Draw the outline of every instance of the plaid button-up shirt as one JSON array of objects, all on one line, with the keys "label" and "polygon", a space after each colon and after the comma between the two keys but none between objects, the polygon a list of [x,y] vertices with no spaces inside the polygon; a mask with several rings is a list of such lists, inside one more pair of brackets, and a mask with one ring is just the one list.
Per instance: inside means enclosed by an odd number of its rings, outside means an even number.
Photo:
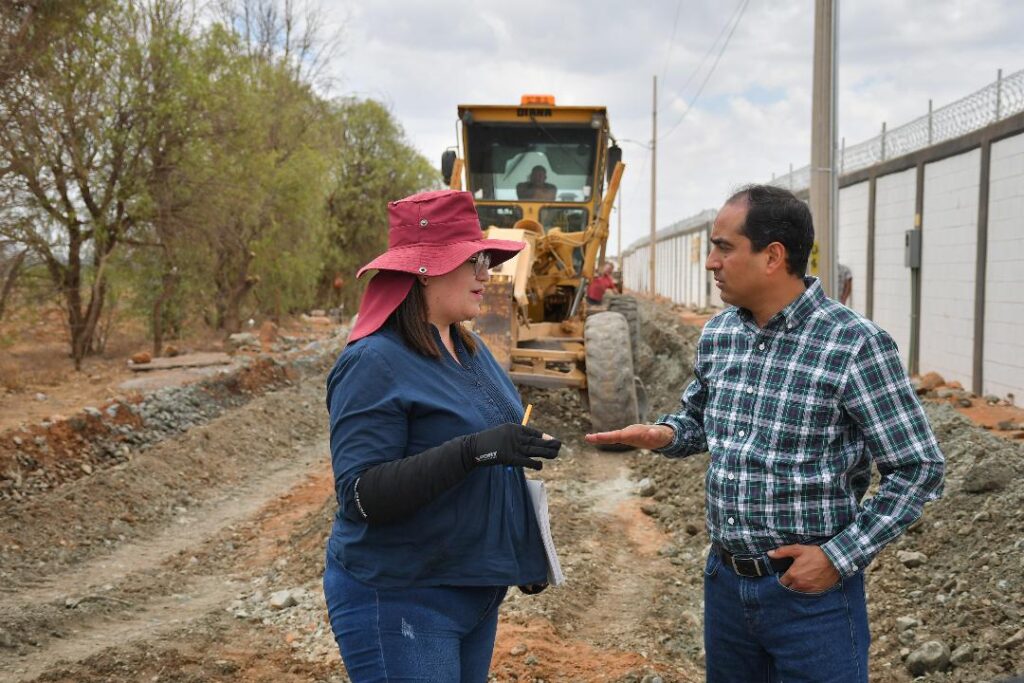
[{"label": "plaid button-up shirt", "polygon": [[[695,378],[682,395],[680,411],[657,419],[675,431],[673,442],[659,452],[674,457],[709,451],[711,458],[706,477],[707,525],[711,539],[733,553],[760,555],[779,546],[794,543],[819,545],[842,575],[849,576],[868,565],[878,552],[920,516],[924,503],[939,497],[943,483],[944,459],[890,336],[878,326],[825,296],[816,278],[806,278],[807,290],[760,329],[746,310],[731,307],[708,322],[699,340],[694,369]],[[879,491],[861,504],[870,482],[872,460],[882,476]]]}]

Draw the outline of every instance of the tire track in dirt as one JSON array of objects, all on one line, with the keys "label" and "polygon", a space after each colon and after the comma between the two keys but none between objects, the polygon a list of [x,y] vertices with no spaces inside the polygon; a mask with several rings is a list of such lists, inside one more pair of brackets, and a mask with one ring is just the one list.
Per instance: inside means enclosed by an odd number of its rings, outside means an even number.
[{"label": "tire track in dirt", "polygon": [[194,577],[176,593],[151,600],[139,609],[126,613],[97,616],[77,625],[70,637],[51,640],[42,648],[9,664],[0,665],[0,673],[6,674],[4,680],[15,682],[34,680],[56,664],[78,662],[112,646],[121,647],[139,640],[155,641],[222,605],[239,588],[227,585],[223,576]]},{"label": "tire track in dirt", "polygon": [[[152,538],[124,544],[110,554],[90,560],[81,567],[50,576],[34,587],[21,589],[0,605],[0,618],[9,631],[28,633],[36,648],[13,659],[0,656],[0,679],[20,681],[34,680],[56,664],[80,661],[111,647],[121,648],[135,641],[153,642],[214,611],[221,610],[249,586],[248,576],[253,568],[273,562],[274,549],[304,518],[321,507],[330,490],[330,475],[326,466],[327,441],[319,439],[289,459],[276,461],[266,469],[219,494],[217,498],[174,518]],[[225,562],[215,551],[223,538],[236,535],[240,528],[247,537],[246,550],[238,552],[238,563]],[[95,611],[76,609],[82,604],[98,603],[102,608]],[[190,552],[204,559],[183,559]],[[282,511],[282,500],[292,504]]]},{"label": "tire track in dirt", "polygon": [[554,535],[568,583],[536,596],[523,596],[513,591],[503,610],[491,673],[500,681],[536,680],[597,681],[639,680],[645,675],[658,675],[667,681],[701,681],[700,667],[687,659],[667,655],[659,649],[656,602],[675,579],[673,565],[658,552],[670,539],[642,509],[646,499],[637,497],[627,454],[602,453],[575,440],[566,456],[543,470],[548,487]]},{"label": "tire track in dirt", "polygon": [[592,461],[597,481],[589,493],[593,506],[592,513],[598,517],[599,534],[592,549],[601,554],[607,576],[604,588],[580,617],[576,636],[602,646],[621,646],[624,642],[640,644],[649,632],[644,623],[660,586],[671,566],[656,552],[670,540],[640,508],[643,501],[632,494],[637,484],[630,479],[630,470],[621,456],[596,453]]},{"label": "tire track in dirt", "polygon": [[278,462],[273,469],[247,481],[215,501],[178,516],[171,524],[151,539],[123,545],[108,555],[96,558],[73,570],[48,577],[34,587],[20,590],[6,600],[2,610],[23,608],[29,605],[49,602],[84,593],[101,585],[116,584],[129,575],[155,569],[175,555],[193,548],[229,527],[252,517],[263,507],[310,476],[310,467],[322,468],[328,447],[325,440],[303,449],[294,460]]}]

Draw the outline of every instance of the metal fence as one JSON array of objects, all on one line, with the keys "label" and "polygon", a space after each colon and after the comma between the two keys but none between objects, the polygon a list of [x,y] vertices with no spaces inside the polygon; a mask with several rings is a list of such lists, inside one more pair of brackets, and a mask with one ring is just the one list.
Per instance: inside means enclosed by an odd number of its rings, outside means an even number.
[{"label": "metal fence", "polygon": [[[1011,115],[1024,111],[1024,68],[1006,77],[999,71],[996,81],[946,106],[933,111],[929,102],[929,113],[889,131],[883,122],[880,134],[870,139],[849,147],[843,145],[836,154],[840,175],[862,169],[892,158],[901,156],[982,128]],[[810,188],[810,166],[808,165],[772,179],[771,184],[797,192]]]}]

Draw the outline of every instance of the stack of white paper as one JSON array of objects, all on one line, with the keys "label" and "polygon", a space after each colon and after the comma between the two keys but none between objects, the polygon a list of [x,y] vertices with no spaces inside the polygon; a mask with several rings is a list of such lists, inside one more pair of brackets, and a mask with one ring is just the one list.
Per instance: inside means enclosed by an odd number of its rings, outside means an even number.
[{"label": "stack of white paper", "polygon": [[547,499],[543,481],[528,479],[526,483],[540,531],[548,563],[548,585],[558,586],[564,583],[565,579],[561,569],[551,533]]}]

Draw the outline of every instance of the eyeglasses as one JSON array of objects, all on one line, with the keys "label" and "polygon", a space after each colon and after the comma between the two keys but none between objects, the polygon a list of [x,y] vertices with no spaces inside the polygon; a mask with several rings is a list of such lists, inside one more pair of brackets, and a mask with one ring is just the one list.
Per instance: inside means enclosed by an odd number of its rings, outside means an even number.
[{"label": "eyeglasses", "polygon": [[491,262],[491,256],[490,252],[484,251],[473,255],[466,261],[473,266],[474,274],[477,277],[482,277],[489,271]]}]

